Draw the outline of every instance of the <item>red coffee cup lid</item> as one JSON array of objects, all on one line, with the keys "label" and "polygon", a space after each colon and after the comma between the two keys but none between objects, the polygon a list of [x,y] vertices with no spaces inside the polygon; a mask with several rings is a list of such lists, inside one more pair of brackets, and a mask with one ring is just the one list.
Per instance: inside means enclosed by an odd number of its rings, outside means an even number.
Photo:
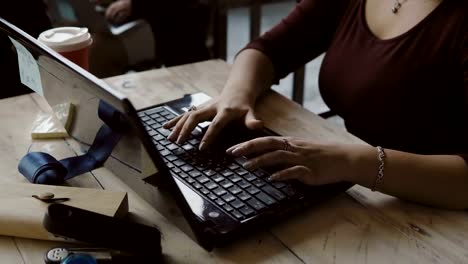
[{"label": "red coffee cup lid", "polygon": [[60,28],[55,28],[42,32],[39,36],[38,40],[45,44],[54,50],[58,52],[67,52],[81,49],[86,47],[92,44],[92,39],[90,34],[87,28],[73,27],[58,27]]}]

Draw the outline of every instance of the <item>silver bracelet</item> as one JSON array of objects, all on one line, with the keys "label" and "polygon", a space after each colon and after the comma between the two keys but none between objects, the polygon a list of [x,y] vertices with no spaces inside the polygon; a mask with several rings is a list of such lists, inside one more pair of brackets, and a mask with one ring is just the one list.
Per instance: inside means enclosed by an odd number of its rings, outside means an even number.
[{"label": "silver bracelet", "polygon": [[383,148],[379,146],[377,146],[376,149],[377,149],[378,159],[380,163],[375,181],[373,186],[371,190],[374,191],[375,191],[379,188],[378,187],[382,185],[384,178],[384,172],[386,155]]}]

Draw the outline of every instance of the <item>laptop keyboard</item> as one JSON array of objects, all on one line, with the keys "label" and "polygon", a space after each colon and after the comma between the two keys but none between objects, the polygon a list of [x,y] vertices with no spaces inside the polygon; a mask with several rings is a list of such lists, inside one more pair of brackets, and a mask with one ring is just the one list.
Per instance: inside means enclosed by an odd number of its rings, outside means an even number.
[{"label": "laptop keyboard", "polygon": [[283,182],[271,182],[267,179],[269,175],[266,171],[259,169],[252,171],[244,169],[241,165],[247,160],[243,158],[234,158],[222,152],[199,151],[198,146],[202,137],[201,132],[193,131],[188,140],[182,146],[166,139],[170,131],[161,126],[176,116],[161,106],[138,113],[153,141],[171,172],[175,176],[200,195],[211,201],[234,218],[240,221],[254,216],[272,206],[276,206],[298,194],[297,190],[291,184]]}]

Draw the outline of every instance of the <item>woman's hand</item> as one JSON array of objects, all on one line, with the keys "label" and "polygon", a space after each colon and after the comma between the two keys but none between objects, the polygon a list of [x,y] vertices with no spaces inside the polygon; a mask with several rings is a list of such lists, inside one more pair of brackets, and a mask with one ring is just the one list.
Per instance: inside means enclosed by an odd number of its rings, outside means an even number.
[{"label": "woman's hand", "polygon": [[116,24],[120,24],[127,20],[130,16],[132,13],[132,4],[131,0],[119,0],[115,2],[114,2],[107,8],[106,13],[106,17],[109,22]]},{"label": "woman's hand", "polygon": [[202,122],[212,120],[212,121],[200,143],[200,150],[204,150],[209,146],[224,127],[230,122],[236,120],[243,120],[247,128],[252,129],[259,129],[263,127],[263,123],[255,117],[254,110],[254,102],[248,95],[244,94],[225,93],[199,106],[195,109],[189,111],[165,124],[164,128],[168,129],[172,128],[172,133],[168,136],[168,140],[183,143],[198,124]]},{"label": "woman's hand", "polygon": [[250,158],[244,165],[247,169],[268,168],[272,168],[275,170],[270,179],[273,180],[289,180],[296,179],[306,184],[313,185],[320,185],[345,181],[351,181],[353,166],[357,166],[353,154],[353,145],[320,145],[305,140],[287,137],[264,137],[251,140],[234,146],[228,149],[226,153],[236,156],[245,156]]}]

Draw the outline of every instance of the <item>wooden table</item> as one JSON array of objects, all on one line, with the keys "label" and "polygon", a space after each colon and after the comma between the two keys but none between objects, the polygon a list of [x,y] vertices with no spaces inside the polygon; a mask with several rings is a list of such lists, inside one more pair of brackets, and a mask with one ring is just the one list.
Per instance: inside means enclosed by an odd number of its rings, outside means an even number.
[{"label": "wooden table", "polygon": [[[173,204],[159,203],[157,211],[104,167],[70,181],[69,185],[127,191],[129,195],[130,212],[141,222],[158,226],[164,235],[163,250],[168,263],[468,263],[468,219],[466,211],[449,211],[420,206],[378,193],[374,193],[363,187],[355,186],[346,193],[269,228],[265,227],[256,233],[225,248],[207,252],[201,248],[184,232],[181,224],[182,218]],[[194,64],[115,77],[106,80],[117,89],[127,94],[136,106],[140,108],[179,97],[185,93],[203,91],[210,95],[216,95],[222,88],[229,70],[229,65],[219,59]],[[0,100],[0,112],[2,123],[0,135],[0,145],[2,177],[3,182],[25,182],[16,168],[20,158],[30,149],[46,151],[59,158],[76,154],[72,140],[57,140],[31,141],[29,133],[31,123],[37,112],[44,109],[44,102],[35,94]],[[266,125],[284,135],[301,136],[323,141],[327,140],[343,142],[362,142],[350,134],[303,109],[298,105],[271,91],[258,105],[259,115],[266,121]],[[0,263],[42,263],[45,250],[58,244],[57,242],[41,241],[20,238],[0,237]]]}]

